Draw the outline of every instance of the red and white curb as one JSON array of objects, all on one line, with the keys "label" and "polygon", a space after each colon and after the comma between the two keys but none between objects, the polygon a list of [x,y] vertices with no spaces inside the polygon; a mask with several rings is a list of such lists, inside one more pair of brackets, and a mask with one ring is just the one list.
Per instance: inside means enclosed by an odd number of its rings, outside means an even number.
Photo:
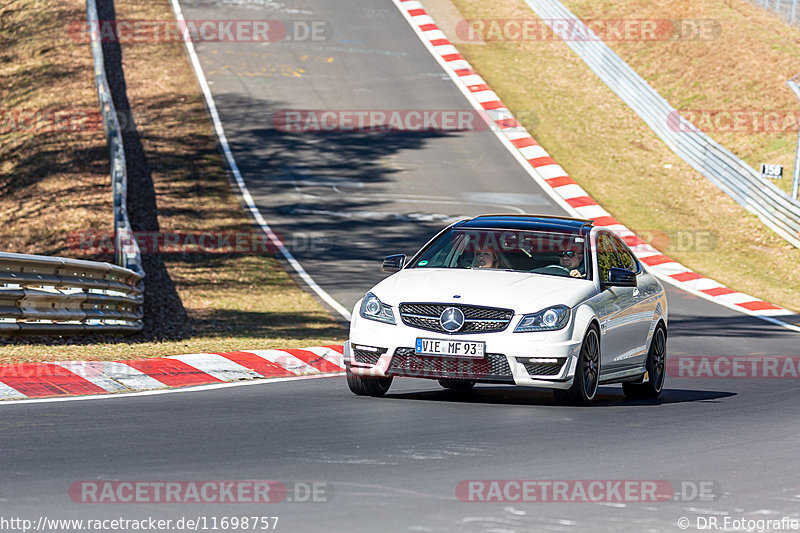
[{"label": "red and white curb", "polygon": [[340,374],[344,371],[343,349],[341,345],[299,349],[242,351],[222,353],[202,353],[149,359],[118,361],[75,361],[0,365],[0,400],[17,400],[66,396],[138,392],[180,387],[226,383],[261,379]]},{"label": "red and white curb", "polygon": [[514,117],[512,113],[450,42],[418,0],[393,0],[396,5],[427,48],[450,76],[474,108],[485,113],[495,134],[529,172],[532,177],[557,203],[574,216],[593,220],[595,226],[603,226],[617,233],[632,249],[648,269],[665,281],[688,292],[741,312],[761,318],[799,332],[800,327],[775,319],[776,316],[796,314],[789,310],[746,294],[733,290],[714,280],[701,275],[668,257],[648,244],[607,212],[582,188],[563,169]]}]

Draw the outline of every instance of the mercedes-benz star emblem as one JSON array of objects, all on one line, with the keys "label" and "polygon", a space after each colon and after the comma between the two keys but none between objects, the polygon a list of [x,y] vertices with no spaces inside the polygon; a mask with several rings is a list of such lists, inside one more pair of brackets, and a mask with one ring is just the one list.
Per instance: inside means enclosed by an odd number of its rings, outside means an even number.
[{"label": "mercedes-benz star emblem", "polygon": [[449,307],[444,310],[440,316],[440,324],[445,331],[450,332],[456,332],[464,325],[465,319],[464,313],[459,309],[455,307]]}]

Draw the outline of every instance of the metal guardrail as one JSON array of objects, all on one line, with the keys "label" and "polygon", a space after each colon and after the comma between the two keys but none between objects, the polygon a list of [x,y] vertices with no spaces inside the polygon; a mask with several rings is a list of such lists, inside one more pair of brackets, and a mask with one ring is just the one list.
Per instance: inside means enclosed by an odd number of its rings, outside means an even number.
[{"label": "metal guardrail", "polygon": [[143,276],[129,269],[107,263],[71,259],[0,252],[0,335],[22,334],[27,335],[91,333],[134,333],[142,329],[142,312],[143,294],[140,282]]},{"label": "metal guardrail", "polygon": [[758,172],[689,122],[656,91],[571,12],[557,0],[525,0],[528,5],[543,21],[566,20],[584,30],[592,38],[585,40],[565,40],[566,44],[630,107],[638,114],[669,148],[738,203],[754,214],[758,215],[762,222],[795,246],[800,248],[800,203],[772,184],[763,179]]},{"label": "metal guardrail", "polygon": [[127,175],[125,155],[119,121],[113,102],[105,69],[103,52],[100,37],[98,12],[95,0],[86,0],[87,11],[95,73],[95,80],[100,109],[110,154],[115,233],[116,263],[139,273],[143,273],[140,249],[133,235],[127,212]]},{"label": "metal guardrail", "polygon": [[792,25],[796,25],[800,19],[800,0],[750,0],[750,2],[776,14],[786,22]]}]

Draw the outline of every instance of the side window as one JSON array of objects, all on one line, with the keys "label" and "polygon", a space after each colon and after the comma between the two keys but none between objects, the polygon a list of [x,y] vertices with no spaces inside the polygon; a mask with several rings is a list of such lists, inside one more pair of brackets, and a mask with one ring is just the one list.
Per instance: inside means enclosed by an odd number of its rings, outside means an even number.
[{"label": "side window", "polygon": [[620,238],[615,236],[613,240],[616,246],[620,260],[623,266],[621,267],[634,272],[639,272],[639,267],[637,261],[628,247]]},{"label": "side window", "polygon": [[599,277],[600,281],[608,281],[608,270],[611,268],[624,268],[618,257],[617,253],[610,236],[606,234],[600,234],[597,238],[597,246]]}]

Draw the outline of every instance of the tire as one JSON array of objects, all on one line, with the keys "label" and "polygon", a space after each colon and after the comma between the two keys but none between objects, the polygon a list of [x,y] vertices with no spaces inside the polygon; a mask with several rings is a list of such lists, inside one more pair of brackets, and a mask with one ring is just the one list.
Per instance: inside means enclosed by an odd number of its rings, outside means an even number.
[{"label": "tire", "polygon": [[475,382],[470,380],[460,379],[452,379],[444,378],[438,380],[439,383],[443,388],[453,390],[468,390],[474,388]]},{"label": "tire", "polygon": [[572,386],[568,389],[552,389],[556,401],[561,404],[582,405],[590,405],[596,396],[599,381],[600,359],[600,345],[598,332],[596,327],[592,324],[584,337]]},{"label": "tire", "polygon": [[626,397],[633,399],[657,399],[662,392],[665,379],[666,359],[666,338],[667,334],[666,329],[662,324],[659,324],[654,332],[647,358],[646,365],[648,376],[648,381],[643,383],[622,383],[623,391]]},{"label": "tire", "polygon": [[387,393],[391,385],[393,377],[384,377],[362,376],[354,374],[348,369],[346,371],[346,378],[349,389],[355,394],[362,396],[382,397]]}]

